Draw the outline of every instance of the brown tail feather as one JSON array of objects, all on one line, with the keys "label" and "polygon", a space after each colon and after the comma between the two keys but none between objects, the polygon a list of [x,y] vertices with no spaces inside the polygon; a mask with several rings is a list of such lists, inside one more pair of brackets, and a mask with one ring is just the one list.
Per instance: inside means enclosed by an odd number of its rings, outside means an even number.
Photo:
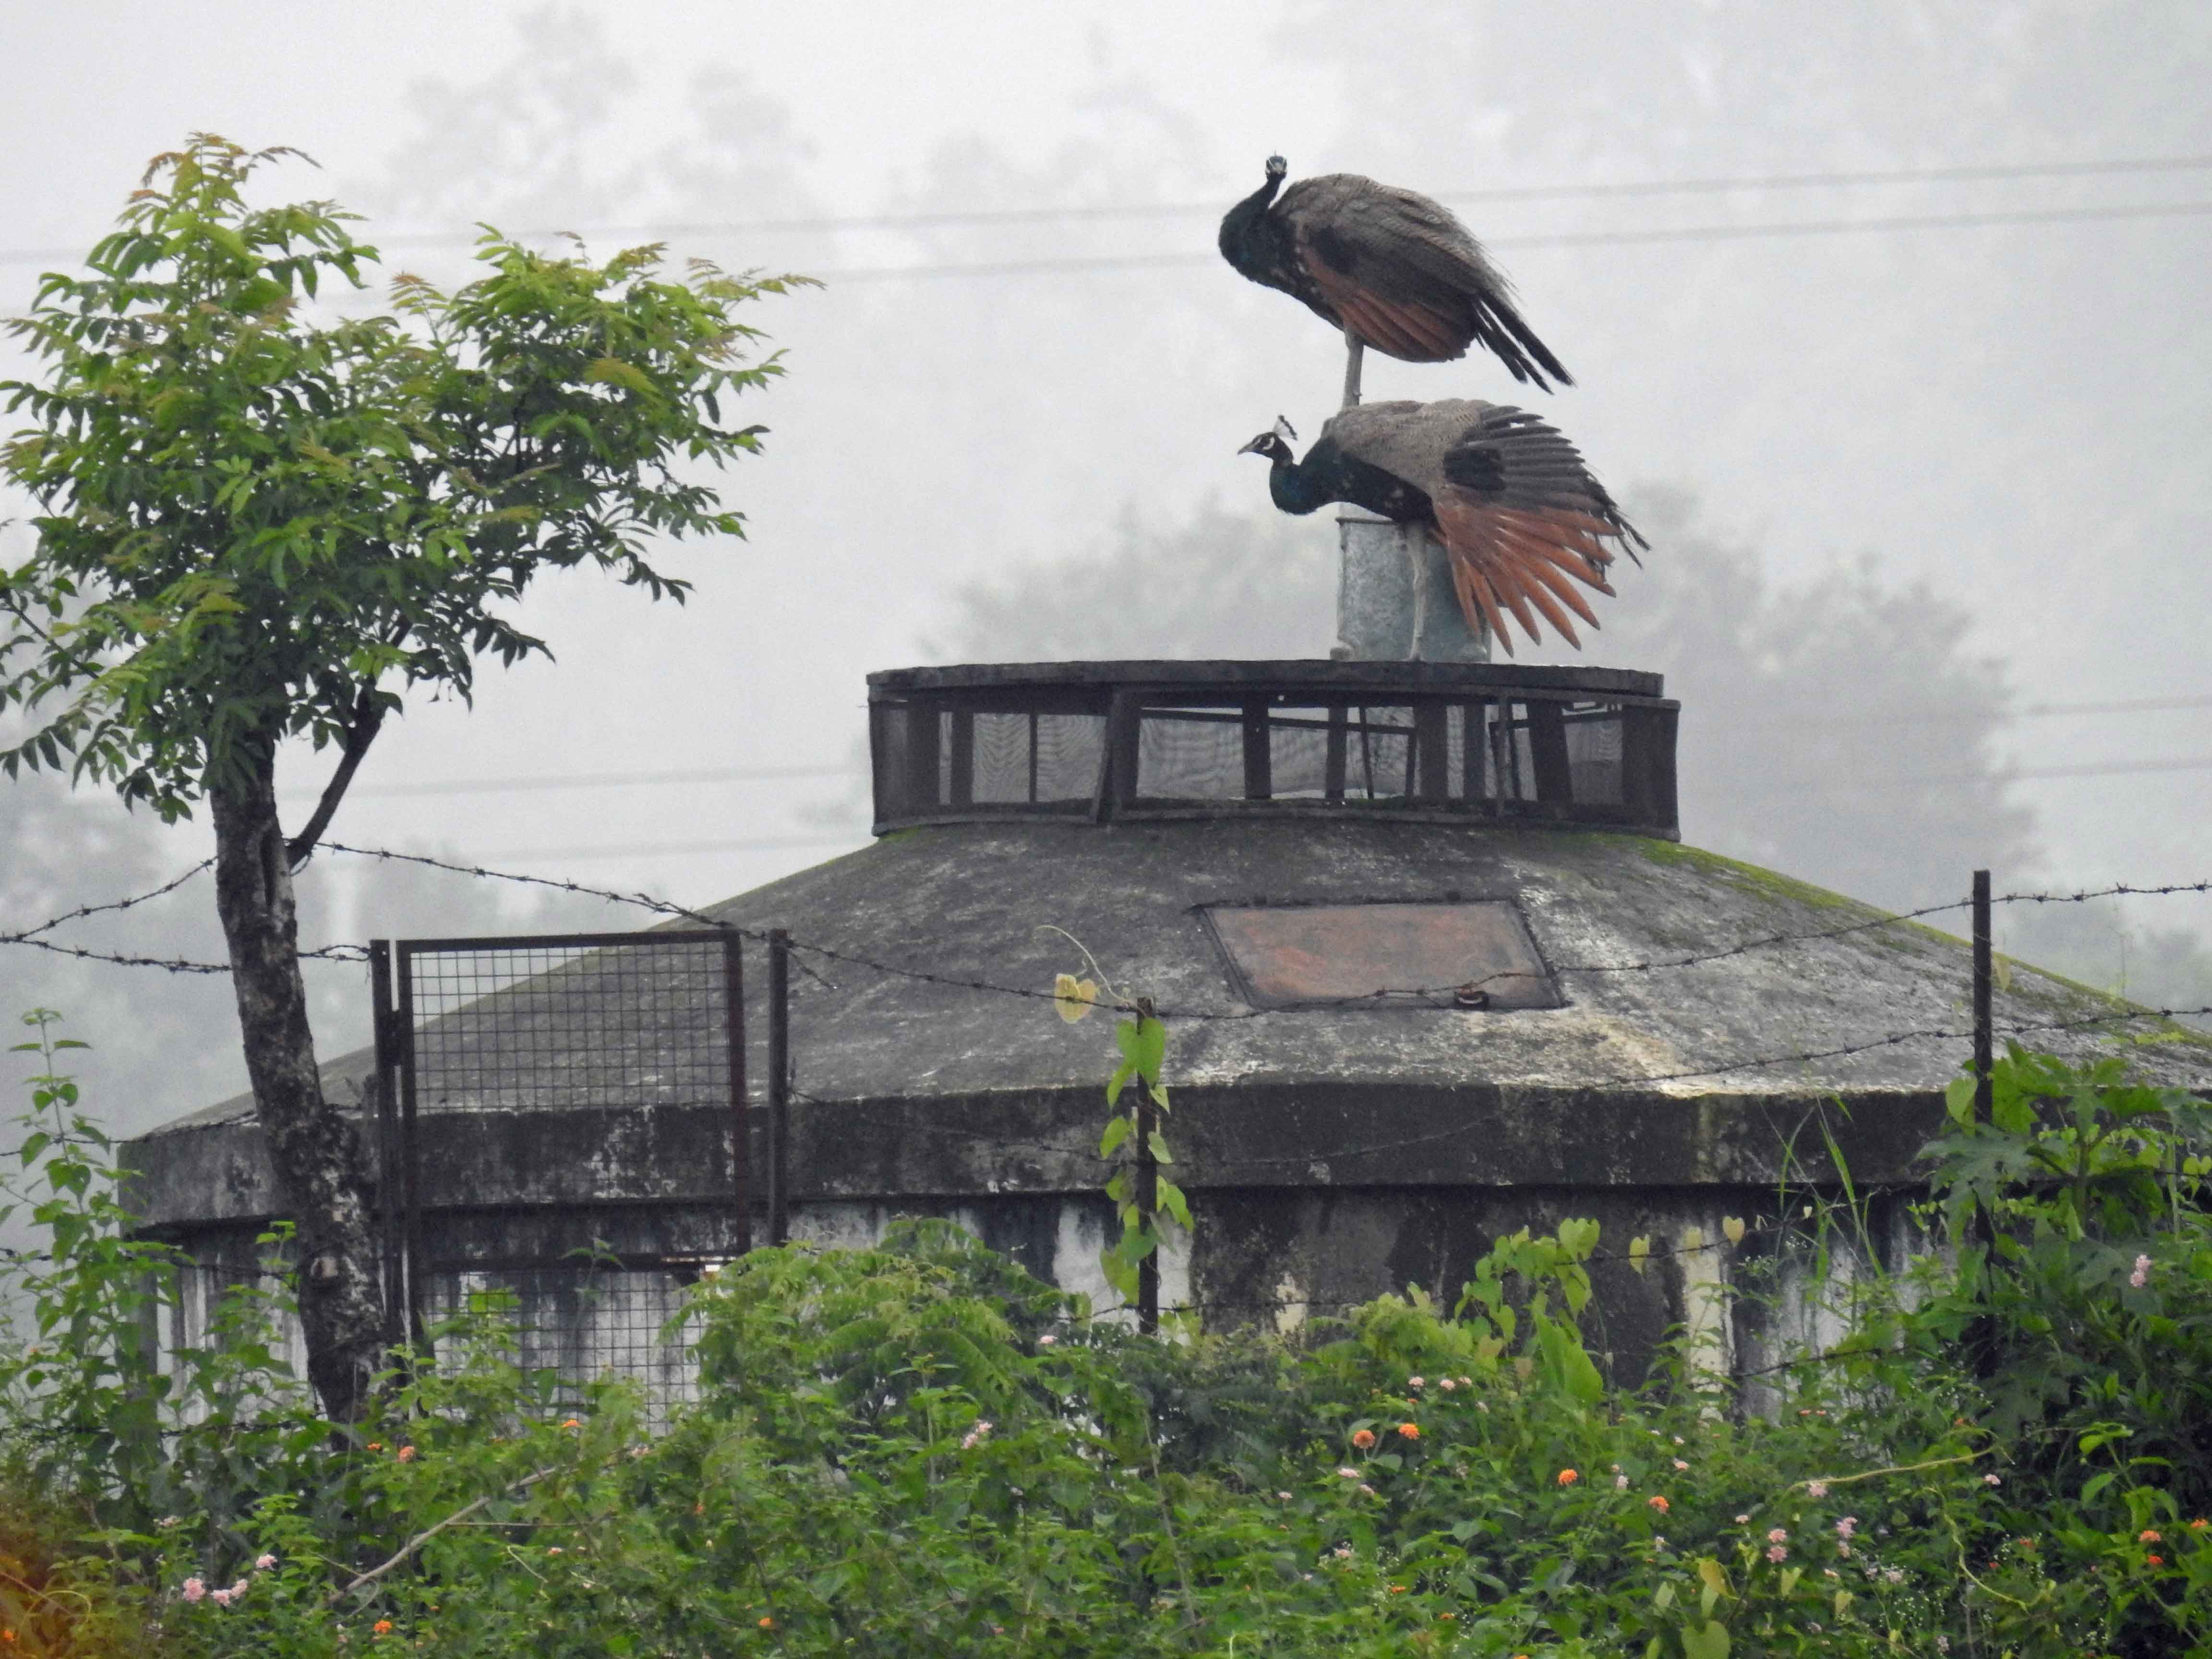
[{"label": "brown tail feather", "polygon": [[1580,642],[1571,622],[1543,584],[1531,579],[1523,572],[1516,569],[1519,588],[1531,604],[1550,621],[1556,630],[1571,645],[1579,650]]},{"label": "brown tail feather", "polygon": [[1498,605],[1481,574],[1468,564],[1455,558],[1450,562],[1455,586],[1460,599],[1462,612],[1472,629],[1477,629],[1477,611],[1488,625],[1491,635],[1510,656],[1515,654],[1511,637]]},{"label": "brown tail feather", "polygon": [[1602,565],[1592,562],[1585,553],[1550,542],[1508,533],[1500,536],[1501,545],[1511,547],[1543,564],[1547,569],[1573,580],[1611,597],[1613,591],[1602,574]]},{"label": "brown tail feather", "polygon": [[1601,626],[1598,618],[1573,583],[1547,560],[1535,558],[1526,561],[1525,569],[1532,584],[1540,584],[1595,629]]}]

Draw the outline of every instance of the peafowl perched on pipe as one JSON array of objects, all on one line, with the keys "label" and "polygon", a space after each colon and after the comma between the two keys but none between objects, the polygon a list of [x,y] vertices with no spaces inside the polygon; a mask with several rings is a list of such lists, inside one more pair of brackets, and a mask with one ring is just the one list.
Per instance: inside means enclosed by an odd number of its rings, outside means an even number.
[{"label": "peafowl perched on pipe", "polygon": [[1519,315],[1510,285],[1455,215],[1429,198],[1353,174],[1323,174],[1283,187],[1286,162],[1271,155],[1262,187],[1230,210],[1221,223],[1218,245],[1229,264],[1250,280],[1291,295],[1358,343],[1411,362],[1457,360],[1477,343],[1497,356],[1516,380],[1547,392],[1573,379]]},{"label": "peafowl perched on pipe", "polygon": [[1599,621],[1577,585],[1611,596],[1606,572],[1618,550],[1634,559],[1649,544],[1626,519],[1570,441],[1528,411],[1468,398],[1431,402],[1388,401],[1346,408],[1328,420],[1302,462],[1294,458],[1289,441],[1297,436],[1283,419],[1239,450],[1268,458],[1270,495],[1279,510],[1303,515],[1333,502],[1349,502],[1401,524],[1420,526],[1441,541],[1447,551],[1455,593],[1471,630],[1486,623],[1510,655],[1509,613],[1534,641],[1540,641],[1539,615],[1579,649],[1570,611],[1595,629]]}]

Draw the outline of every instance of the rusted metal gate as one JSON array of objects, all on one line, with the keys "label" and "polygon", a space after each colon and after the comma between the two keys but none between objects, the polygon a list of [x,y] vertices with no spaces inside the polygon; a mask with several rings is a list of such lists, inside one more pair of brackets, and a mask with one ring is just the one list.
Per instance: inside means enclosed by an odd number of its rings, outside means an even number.
[{"label": "rusted metal gate", "polygon": [[453,1183],[444,1171],[425,1182],[425,1123],[441,1113],[629,1111],[653,1106],[719,1107],[727,1119],[727,1222],[714,1255],[742,1254],[750,1244],[742,943],[735,931],[696,930],[374,941],[370,948],[376,1038],[378,1206],[391,1335],[423,1342],[434,1304],[455,1307],[471,1288],[503,1287],[517,1298],[526,1363],[551,1363],[565,1375],[611,1369],[648,1377],[647,1395],[665,1394],[668,1367],[655,1310],[702,1267],[698,1255],[678,1258],[656,1249],[548,1250],[544,1237],[518,1237],[495,1210],[457,1219],[455,1205],[425,1196]]}]

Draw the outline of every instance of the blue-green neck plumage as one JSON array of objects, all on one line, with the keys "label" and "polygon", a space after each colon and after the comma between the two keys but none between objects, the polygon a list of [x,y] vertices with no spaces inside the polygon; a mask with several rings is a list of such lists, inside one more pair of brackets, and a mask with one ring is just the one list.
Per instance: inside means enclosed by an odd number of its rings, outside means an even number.
[{"label": "blue-green neck plumage", "polygon": [[1334,500],[1333,492],[1315,471],[1279,455],[1272,458],[1268,481],[1271,497],[1278,509],[1293,514],[1308,514]]}]

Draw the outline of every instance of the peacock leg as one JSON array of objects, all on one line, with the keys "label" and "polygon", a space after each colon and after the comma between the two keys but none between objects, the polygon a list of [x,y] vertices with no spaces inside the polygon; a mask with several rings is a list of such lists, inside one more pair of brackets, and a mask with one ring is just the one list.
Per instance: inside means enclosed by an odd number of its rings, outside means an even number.
[{"label": "peacock leg", "polygon": [[1411,584],[1411,627],[1407,660],[1420,660],[1424,653],[1427,587],[1426,578],[1428,534],[1424,526],[1402,523],[1395,526],[1401,544],[1408,559]]},{"label": "peacock leg", "polygon": [[1361,400],[1361,387],[1364,357],[1364,344],[1350,330],[1346,330],[1347,360],[1344,384],[1342,406],[1347,408],[1358,405]]}]

